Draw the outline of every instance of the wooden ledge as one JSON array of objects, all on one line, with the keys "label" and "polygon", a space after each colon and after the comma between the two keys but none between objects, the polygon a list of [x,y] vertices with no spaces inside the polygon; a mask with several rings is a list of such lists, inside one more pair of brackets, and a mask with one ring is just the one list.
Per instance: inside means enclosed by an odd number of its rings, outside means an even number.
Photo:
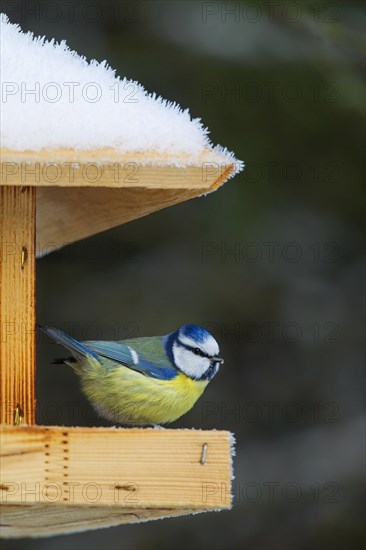
[{"label": "wooden ledge", "polygon": [[231,508],[231,433],[223,431],[213,431],[161,429],[87,428],[72,427],[18,426],[1,425],[1,469],[2,537],[43,536],[180,515],[196,512]]},{"label": "wooden ledge", "polygon": [[1,166],[1,175],[0,184],[43,187],[88,187],[174,189],[199,189],[203,192],[213,190],[227,179],[235,170],[235,164],[228,155],[212,149],[206,149],[196,155],[159,153],[152,151],[141,153],[120,153],[112,148],[106,148],[89,150],[57,149],[34,151],[17,151],[1,148],[0,152]]}]

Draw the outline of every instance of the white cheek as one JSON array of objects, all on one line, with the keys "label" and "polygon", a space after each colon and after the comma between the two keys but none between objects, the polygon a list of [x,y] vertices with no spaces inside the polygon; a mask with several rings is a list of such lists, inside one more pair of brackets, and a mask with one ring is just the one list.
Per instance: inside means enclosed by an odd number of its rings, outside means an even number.
[{"label": "white cheek", "polygon": [[208,358],[202,357],[196,355],[191,351],[181,346],[174,344],[173,348],[173,352],[174,360],[176,365],[182,372],[188,376],[195,378],[200,378],[207,371],[210,366],[210,361]]},{"label": "white cheek", "polygon": [[[202,349],[208,354],[212,356],[220,354],[219,353],[219,347],[215,339],[210,335],[205,341],[202,345]],[[180,332],[179,335],[179,340],[184,344],[188,346],[193,348],[197,346],[197,342],[186,336]]]}]

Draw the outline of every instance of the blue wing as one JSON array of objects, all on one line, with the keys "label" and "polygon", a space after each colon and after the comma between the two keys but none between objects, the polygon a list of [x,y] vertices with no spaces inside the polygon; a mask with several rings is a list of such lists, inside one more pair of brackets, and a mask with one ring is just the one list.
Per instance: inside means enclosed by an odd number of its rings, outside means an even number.
[{"label": "blue wing", "polygon": [[133,348],[121,342],[109,341],[87,341],[82,343],[84,345],[98,355],[114,361],[140,373],[153,378],[164,380],[171,380],[177,376],[177,372],[175,368],[165,363],[154,363],[146,359]]},{"label": "blue wing", "polygon": [[[60,330],[52,327],[45,326],[39,328],[53,340],[62,345],[78,358],[87,357],[92,358],[100,362],[101,356],[116,362],[116,368],[120,365],[125,366],[142,374],[154,378],[164,380],[170,380],[176,377],[178,373],[174,367],[169,364],[168,360],[161,354],[155,355],[156,358],[154,362],[150,361],[146,359],[147,349],[141,353],[137,351],[131,346],[122,342],[106,341],[91,341],[79,342]],[[140,347],[148,339],[140,338]],[[114,367],[108,365],[109,369]]]}]

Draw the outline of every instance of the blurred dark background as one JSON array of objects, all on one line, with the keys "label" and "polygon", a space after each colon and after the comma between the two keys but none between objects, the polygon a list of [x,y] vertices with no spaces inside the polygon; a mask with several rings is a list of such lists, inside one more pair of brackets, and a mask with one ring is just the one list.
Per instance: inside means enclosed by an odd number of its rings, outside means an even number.
[{"label": "blurred dark background", "polygon": [[[364,544],[364,442],[363,251],[365,108],[364,49],[365,3],[349,1],[203,2],[198,1],[92,2],[51,1],[1,2],[2,9],[25,30],[61,40],[88,58],[107,59],[118,74],[140,81],[147,90],[179,103],[210,128],[212,142],[224,144],[246,163],[246,170],[212,195],[175,206],[65,248],[37,261],[37,314],[39,323],[55,324],[81,339],[107,339],[167,333],[187,321],[203,325],[213,332],[221,344],[225,365],[193,410],[173,426],[231,430],[237,438],[233,510],[128,526],[48,539],[5,541],[3,548],[10,550],[112,549],[151,550],[159,548],[291,550],[362,549]],[[37,382],[38,424],[103,425],[84,401],[72,370],[49,362],[63,350],[39,337]]]}]

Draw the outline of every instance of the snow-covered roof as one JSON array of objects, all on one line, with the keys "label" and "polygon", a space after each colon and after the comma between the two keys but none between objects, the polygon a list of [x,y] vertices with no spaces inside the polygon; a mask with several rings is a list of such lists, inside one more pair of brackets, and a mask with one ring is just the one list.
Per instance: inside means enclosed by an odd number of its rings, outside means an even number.
[{"label": "snow-covered roof", "polygon": [[31,32],[23,33],[19,25],[11,24],[6,15],[1,14],[1,147],[15,151],[69,148],[76,150],[111,148],[121,153],[146,152],[167,153],[172,156],[183,155],[187,164],[195,163],[207,149],[217,153],[223,160],[236,165],[235,173],[242,168],[242,163],[236,160],[233,154],[219,146],[213,147],[208,137],[208,132],[199,119],[190,117],[189,111],[154,94],[150,94],[137,82],[119,77],[106,61],[88,60],[68,48],[65,41],[58,43],[54,40],[48,40],[44,37],[35,37]]}]

